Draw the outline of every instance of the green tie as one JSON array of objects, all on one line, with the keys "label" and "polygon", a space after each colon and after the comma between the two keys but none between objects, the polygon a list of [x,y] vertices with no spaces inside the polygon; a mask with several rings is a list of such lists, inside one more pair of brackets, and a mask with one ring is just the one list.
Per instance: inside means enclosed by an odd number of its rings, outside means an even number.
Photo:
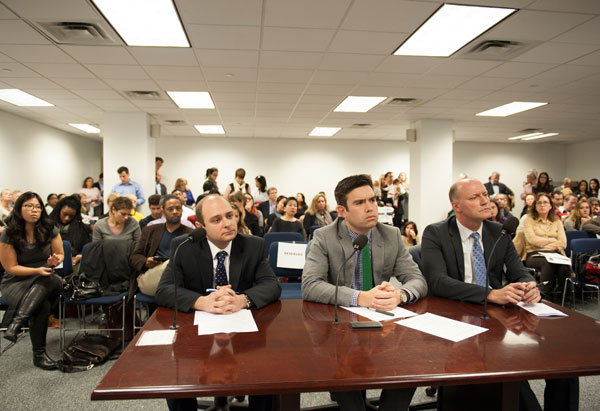
[{"label": "green tie", "polygon": [[373,287],[373,282],[372,267],[370,249],[368,243],[362,250],[361,254],[362,272],[363,277],[362,286],[362,291],[370,291]]}]

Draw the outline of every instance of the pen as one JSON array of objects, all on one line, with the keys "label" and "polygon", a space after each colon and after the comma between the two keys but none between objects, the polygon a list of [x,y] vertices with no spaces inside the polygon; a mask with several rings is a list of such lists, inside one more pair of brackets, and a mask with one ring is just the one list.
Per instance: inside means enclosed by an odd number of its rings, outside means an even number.
[{"label": "pen", "polygon": [[543,282],[542,282],[536,285],[537,289],[538,288],[541,286],[545,285],[549,283],[549,281],[545,281]]},{"label": "pen", "polygon": [[383,311],[371,308],[368,308],[371,310],[376,312],[380,314],[391,316],[393,317],[395,315],[392,313],[387,311]]},{"label": "pen", "polygon": [[[207,291],[205,292],[210,293],[218,291],[216,290],[218,289],[210,288],[205,290]],[[239,292],[235,291],[234,292],[234,293],[239,295]]]}]

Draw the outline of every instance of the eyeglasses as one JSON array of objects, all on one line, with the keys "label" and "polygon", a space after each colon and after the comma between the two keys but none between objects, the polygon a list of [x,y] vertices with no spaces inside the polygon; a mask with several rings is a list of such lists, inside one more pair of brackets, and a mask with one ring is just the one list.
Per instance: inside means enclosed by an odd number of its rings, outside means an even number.
[{"label": "eyeglasses", "polygon": [[42,207],[38,204],[39,205],[29,204],[24,204],[23,207],[30,211],[32,210],[41,211],[42,209]]},{"label": "eyeglasses", "polygon": [[537,204],[540,205],[550,205],[550,202],[546,201],[538,201]]}]

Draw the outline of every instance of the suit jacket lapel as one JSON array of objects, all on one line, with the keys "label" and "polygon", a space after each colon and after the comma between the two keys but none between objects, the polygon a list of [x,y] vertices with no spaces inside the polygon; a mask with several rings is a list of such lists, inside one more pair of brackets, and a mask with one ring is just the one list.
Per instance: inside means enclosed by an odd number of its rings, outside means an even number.
[{"label": "suit jacket lapel", "polygon": [[484,250],[484,256],[486,264],[486,268],[488,263],[490,254],[495,241],[489,230],[486,230],[485,225],[486,224],[483,224],[482,231],[482,238]]},{"label": "suit jacket lapel", "polygon": [[231,255],[229,261],[229,282],[234,290],[237,290],[241,276],[242,266],[243,252],[243,248],[241,242],[237,236],[232,242]]},{"label": "suit jacket lapel", "polygon": [[373,276],[374,280],[374,285],[378,285],[379,283],[378,279],[380,279],[384,269],[384,249],[383,240],[378,228],[376,225],[372,231],[371,248]]},{"label": "suit jacket lapel", "polygon": [[212,255],[207,241],[205,238],[201,243],[196,246],[198,249],[196,253],[194,253],[194,258],[197,262],[191,267],[199,267],[200,272],[196,273],[195,274],[201,284],[201,288],[200,292],[204,294],[204,289],[213,288],[214,276],[214,271]]},{"label": "suit jacket lapel", "polygon": [[448,230],[451,238],[452,245],[454,249],[456,259],[458,266],[458,271],[460,276],[460,280],[463,281],[465,280],[464,262],[464,258],[461,239],[457,224],[455,218],[449,220],[448,226]]},{"label": "suit jacket lapel", "polygon": [[[343,261],[345,261],[354,251],[351,238],[347,227],[344,220],[340,220],[337,227],[338,239],[340,246],[343,251]],[[355,259],[353,258],[346,263],[344,274],[344,278],[340,280],[340,285],[343,285],[351,287],[354,278],[355,264]],[[338,272],[332,272],[334,280]],[[339,267],[331,267],[335,270],[339,270]]]}]

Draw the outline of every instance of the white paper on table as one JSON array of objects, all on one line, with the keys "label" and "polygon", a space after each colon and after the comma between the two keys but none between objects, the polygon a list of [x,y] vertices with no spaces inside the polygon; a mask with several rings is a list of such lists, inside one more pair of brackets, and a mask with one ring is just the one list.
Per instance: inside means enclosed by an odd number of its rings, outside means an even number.
[{"label": "white paper on table", "polygon": [[396,324],[417,330],[432,335],[452,341],[457,342],[484,332],[489,329],[450,319],[430,313],[426,313],[411,318],[396,322]]},{"label": "white paper on table", "polygon": [[396,307],[392,310],[388,312],[394,313],[394,317],[383,314],[378,313],[366,307],[349,307],[341,306],[341,307],[356,314],[360,315],[369,319],[373,321],[385,321],[392,320],[400,318],[405,318],[412,317],[418,314],[400,307]]},{"label": "white paper on table", "polygon": [[169,345],[173,343],[175,336],[176,330],[154,330],[150,331],[143,331],[141,335],[136,344],[136,346],[164,345]]},{"label": "white paper on table", "polygon": [[214,314],[202,311],[195,311],[194,324],[198,326],[198,335],[205,335],[221,333],[244,332],[257,332],[258,329],[253,317],[251,310],[243,309],[239,311],[231,314]]},{"label": "white paper on table", "polygon": [[279,242],[278,246],[278,250],[276,266],[280,268],[303,269],[305,262],[306,258],[305,254],[306,250],[306,244]]},{"label": "white paper on table", "polygon": [[542,256],[546,259],[548,263],[555,264],[559,264],[571,266],[572,262],[570,258],[558,253],[542,252],[538,252],[537,254]]},{"label": "white paper on table", "polygon": [[543,303],[526,304],[520,301],[517,305],[529,312],[539,317],[549,317],[554,316],[563,317],[567,317],[568,315]]}]

